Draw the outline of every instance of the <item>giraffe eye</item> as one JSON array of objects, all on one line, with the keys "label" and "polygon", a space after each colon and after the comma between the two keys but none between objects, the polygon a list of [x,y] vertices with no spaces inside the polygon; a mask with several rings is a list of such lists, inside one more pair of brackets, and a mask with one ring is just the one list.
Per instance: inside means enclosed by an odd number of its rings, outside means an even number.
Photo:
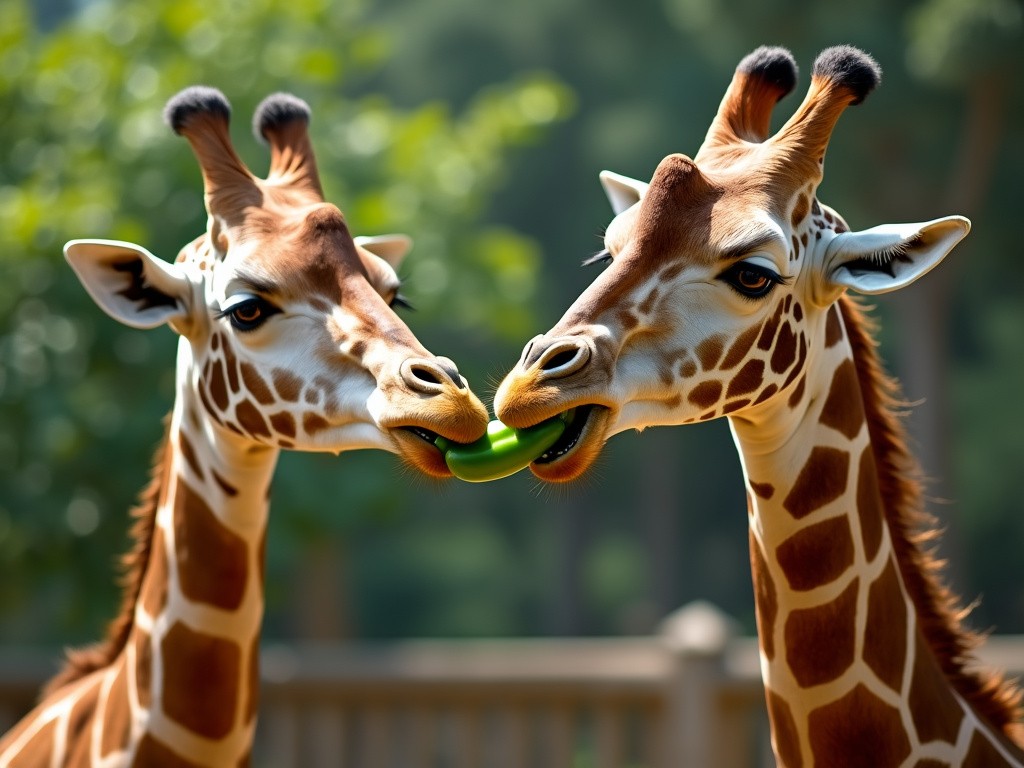
[{"label": "giraffe eye", "polygon": [[785,282],[781,276],[769,268],[749,262],[737,262],[720,275],[720,279],[724,280],[735,290],[745,297],[755,299],[761,298],[769,294],[777,284]]},{"label": "giraffe eye", "polygon": [[400,309],[414,310],[414,307],[405,296],[398,292],[396,292],[390,301],[389,306],[394,309],[402,308]]},{"label": "giraffe eye", "polygon": [[278,308],[266,300],[259,297],[252,297],[239,302],[220,313],[217,317],[227,317],[235,329],[242,331],[249,331],[254,330],[260,326],[271,316],[280,312]]}]

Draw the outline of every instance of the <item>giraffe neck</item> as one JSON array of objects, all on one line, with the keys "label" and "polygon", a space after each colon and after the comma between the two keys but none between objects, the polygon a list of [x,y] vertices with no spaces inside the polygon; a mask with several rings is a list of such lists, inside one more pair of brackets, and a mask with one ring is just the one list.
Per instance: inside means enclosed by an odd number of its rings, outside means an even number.
[{"label": "giraffe neck", "polygon": [[956,765],[1024,765],[1022,754],[972,708],[947,676],[929,642],[926,622],[906,585],[921,563],[909,563],[883,506],[879,469],[888,458],[877,454],[858,374],[859,363],[835,306],[812,341],[808,359],[816,361],[794,391],[805,388],[802,397],[780,397],[748,418],[730,420],[748,484],[750,546],[762,665],[774,747],[780,766],[836,765],[836,755],[859,755],[875,766],[915,765],[914,760]]},{"label": "giraffe neck", "polygon": [[255,727],[258,698],[258,650],[263,607],[263,575],[269,487],[279,450],[247,447],[231,433],[213,423],[196,394],[189,350],[180,348],[176,398],[161,458],[155,467],[153,481],[139,510],[137,556],[127,575],[126,602],[106,644],[71,656],[69,668],[53,682],[34,712],[0,742],[0,765],[5,765],[6,755],[16,755],[28,765],[61,765],[70,768],[120,768],[131,765],[238,766],[248,759]]},{"label": "giraffe neck", "polygon": [[248,754],[252,741],[258,697],[258,650],[263,607],[263,572],[270,485],[279,450],[245,444],[210,419],[196,395],[190,358],[184,349],[179,352],[178,394],[168,434],[167,483],[157,505],[150,561],[134,611],[133,637],[124,648],[130,664],[135,655],[137,699],[135,717],[147,720],[143,748],[169,747],[194,762],[232,766]]}]

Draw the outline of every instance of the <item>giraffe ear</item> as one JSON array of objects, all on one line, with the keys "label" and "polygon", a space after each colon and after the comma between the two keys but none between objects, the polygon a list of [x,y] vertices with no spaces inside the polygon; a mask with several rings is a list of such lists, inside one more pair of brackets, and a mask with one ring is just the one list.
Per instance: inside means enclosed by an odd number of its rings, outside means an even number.
[{"label": "giraffe ear", "polygon": [[161,260],[142,247],[127,242],[106,240],[72,240],[64,246],[65,257],[90,295],[109,316],[131,327],[146,329],[182,319],[186,313],[191,287],[180,266]]},{"label": "giraffe ear", "polygon": [[647,183],[606,170],[600,172],[599,177],[608,199],[615,214],[618,215],[640,201],[646,193],[649,186]]},{"label": "giraffe ear", "polygon": [[356,244],[387,262],[392,268],[396,270],[412,246],[411,238],[402,234],[389,234],[376,236],[362,236],[354,238]]},{"label": "giraffe ear", "polygon": [[970,231],[970,220],[960,216],[951,216],[920,224],[888,224],[857,232],[846,232],[836,235],[829,245],[825,257],[825,280],[832,289],[848,288],[866,294],[878,294],[896,290],[910,284],[939,264],[952,249]]}]

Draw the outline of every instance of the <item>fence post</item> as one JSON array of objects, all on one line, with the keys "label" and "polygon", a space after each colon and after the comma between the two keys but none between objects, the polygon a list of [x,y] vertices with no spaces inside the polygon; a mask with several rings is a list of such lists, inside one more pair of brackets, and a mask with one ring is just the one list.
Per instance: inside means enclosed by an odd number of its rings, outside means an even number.
[{"label": "fence post", "polygon": [[697,601],[688,604],[666,617],[660,628],[660,636],[674,658],[674,669],[669,684],[661,765],[667,768],[724,768],[716,763],[716,740],[721,734],[720,714],[718,710],[718,688],[723,677],[723,660],[727,644],[734,634],[734,622],[714,605],[704,601]]}]

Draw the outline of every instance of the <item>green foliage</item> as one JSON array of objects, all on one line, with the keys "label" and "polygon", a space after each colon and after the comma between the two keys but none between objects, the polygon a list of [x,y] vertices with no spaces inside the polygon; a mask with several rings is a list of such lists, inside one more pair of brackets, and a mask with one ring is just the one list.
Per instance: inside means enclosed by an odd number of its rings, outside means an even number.
[{"label": "green foliage", "polygon": [[[821,196],[857,228],[963,212],[975,222],[971,236],[923,286],[946,283],[925,302],[882,299],[884,356],[909,384],[908,398],[935,400],[950,423],[939,443],[951,453],[954,504],[935,508],[962,536],[950,546],[965,596],[984,595],[978,622],[1007,632],[1024,630],[1024,561],[1015,468],[1020,466],[1022,287],[1012,279],[1024,146],[1016,138],[1024,107],[1015,79],[1024,64],[1019,3],[1008,0],[910,0],[839,5],[792,0],[672,0],[627,4],[610,0],[522,0],[516,3],[325,0],[216,0],[89,2],[65,23],[36,25],[28,0],[0,2],[0,462],[0,631],[5,639],[73,641],[93,637],[114,603],[110,559],[124,547],[125,510],[139,486],[171,397],[173,334],[127,330],[100,315],[60,259],[60,245],[71,236],[133,239],[168,259],[204,226],[199,175],[188,148],[158,119],[165,98],[194,81],[219,86],[236,105],[238,149],[258,173],[267,157],[244,130],[254,104],[271,90],[293,90],[313,106],[312,130],[328,198],[340,204],[358,234],[407,231],[417,244],[403,268],[406,292],[419,310],[406,318],[429,349],[456,359],[484,401],[528,338],[548,328],[597,272],[579,270],[610,215],[596,178],[602,167],[645,179],[665,153],[696,151],[737,61],[759,44],[791,47],[802,69],[801,85],[776,110],[779,125],[802,98],[813,56],[828,44],[851,43],[871,52],[883,66],[883,86],[840,120],[828,154]],[[276,476],[269,548],[268,635],[295,635],[295,610],[312,588],[303,557],[306,542],[329,540],[337,550],[336,589],[349,599],[355,632],[367,636],[640,632],[687,599],[710,598],[753,628],[739,464],[724,423],[614,437],[595,473],[571,488],[539,489],[523,474],[485,486],[430,483],[403,473],[389,455],[362,451],[335,458],[285,453]],[[940,382],[914,383],[915,354],[925,336],[945,342],[950,400],[942,402]]]},{"label": "green foliage", "polygon": [[[0,22],[0,131],[5,149],[0,168],[0,567],[0,624],[6,637],[32,639],[93,635],[112,605],[112,555],[124,547],[125,510],[144,481],[150,447],[160,439],[160,417],[170,409],[175,344],[170,331],[141,332],[124,328],[101,315],[61,260],[61,245],[75,236],[134,240],[169,260],[206,226],[200,177],[190,149],[161,122],[163,103],[182,87],[201,82],[220,87],[234,104],[236,146],[257,173],[267,165],[267,152],[248,135],[247,118],[262,97],[275,90],[291,90],[311,103],[313,140],[327,197],[340,204],[357,234],[404,231],[415,235],[416,247],[407,267],[407,293],[421,311],[409,320],[435,337],[447,338],[453,328],[468,329],[478,345],[523,338],[540,263],[535,242],[504,227],[478,223],[481,211],[506,173],[511,149],[534,142],[571,109],[571,96],[555,79],[538,71],[484,87],[457,113],[440,99],[403,109],[361,85],[390,55],[388,31],[369,23],[358,0],[338,3],[315,0],[181,0],[89,3],[50,33],[37,30],[27,0],[3,3]],[[302,538],[349,529],[360,520],[408,505],[409,485],[380,481],[396,470],[393,462],[337,475],[335,460],[307,456],[283,464],[274,524],[283,541],[277,562],[286,563]],[[38,589],[53,589],[56,599],[29,604]]]}]

